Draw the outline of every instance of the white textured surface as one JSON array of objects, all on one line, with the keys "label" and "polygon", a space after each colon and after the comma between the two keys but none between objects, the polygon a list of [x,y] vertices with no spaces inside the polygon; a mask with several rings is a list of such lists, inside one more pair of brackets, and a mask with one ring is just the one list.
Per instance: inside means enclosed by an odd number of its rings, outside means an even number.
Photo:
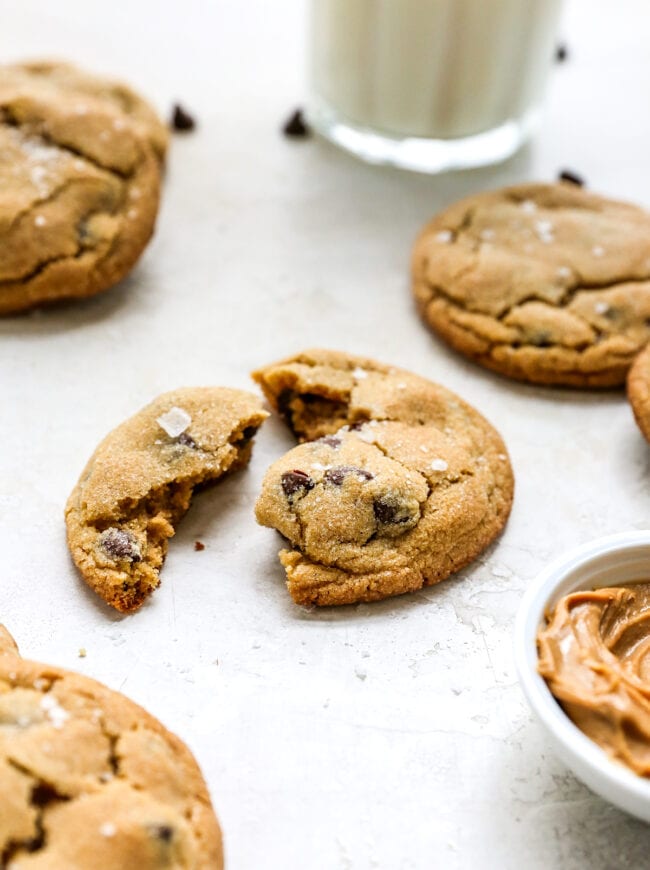
[{"label": "white textured surface", "polygon": [[[230,869],[415,870],[470,868],[637,868],[648,865],[650,830],[592,796],[554,759],[515,682],[510,631],[521,592],[551,555],[598,535],[648,525],[650,453],[621,394],[596,395],[531,388],[499,379],[451,354],[424,330],[411,307],[407,275],[409,246],[420,225],[441,206],[466,193],[528,178],[552,179],[562,166],[584,173],[594,189],[650,205],[649,18],[644,0],[610,3],[570,0],[563,28],[572,57],[554,72],[544,130],[529,150],[501,168],[430,179],[362,166],[320,142],[287,142],[277,133],[280,121],[302,98],[302,3],[297,0],[238,0],[93,4],[72,0],[23,0],[3,8],[0,51],[5,59],[41,54],[64,56],[129,79],[165,109],[178,98],[200,119],[197,133],[174,138],[157,235],[133,276],[112,292],[81,305],[0,322],[0,554],[0,615],[29,657],[70,666],[104,681],[146,706],[189,743],[204,769],[224,828]],[[100,604],[73,572],[65,546],[62,507],[87,457],[107,431],[162,390],[195,383],[247,387],[250,368],[315,343],[365,353],[440,380],[472,402],[501,428],[518,475],[515,508],[504,538],[468,571],[436,588],[391,602],[310,613],[293,606],[284,589],[274,533],[256,526],[251,512],[264,468],[291,444],[281,425],[271,420],[260,434],[251,468],[199,497],[170,548],[161,588],[139,614],[123,619]],[[192,550],[197,537],[208,545],[203,553]]]}]

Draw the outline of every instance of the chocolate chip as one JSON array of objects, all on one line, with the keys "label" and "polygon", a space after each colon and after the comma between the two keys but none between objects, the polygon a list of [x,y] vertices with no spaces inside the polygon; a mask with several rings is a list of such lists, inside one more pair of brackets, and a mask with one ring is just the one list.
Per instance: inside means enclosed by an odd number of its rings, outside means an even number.
[{"label": "chocolate chip", "polygon": [[154,838],[163,842],[168,843],[173,839],[174,833],[174,829],[170,825],[164,824],[149,825],[149,831]]},{"label": "chocolate chip", "polygon": [[571,170],[564,169],[559,172],[558,177],[559,181],[564,181],[575,185],[581,187],[585,186],[585,182],[584,178],[579,175]]},{"label": "chocolate chip", "polygon": [[171,123],[171,125],[175,131],[190,131],[196,128],[196,122],[193,116],[188,113],[180,104],[175,104],[173,108]]},{"label": "chocolate chip", "polygon": [[555,61],[558,63],[563,63],[568,59],[569,53],[567,45],[565,43],[561,43],[556,46],[555,53]]},{"label": "chocolate chip", "polygon": [[177,443],[192,449],[197,449],[198,445],[191,435],[183,431],[177,438]]},{"label": "chocolate chip", "polygon": [[123,560],[133,562],[139,562],[142,558],[140,547],[135,537],[131,532],[115,528],[109,528],[102,532],[99,538],[99,545],[112,560]]},{"label": "chocolate chip", "polygon": [[281,478],[281,482],[282,488],[286,496],[290,498],[297,493],[307,492],[314,488],[314,481],[305,472],[295,469],[293,471],[284,473]]},{"label": "chocolate chip", "polygon": [[205,550],[205,546],[202,542],[198,540],[194,542],[194,550],[198,552],[198,551],[202,551]]},{"label": "chocolate chip", "polygon": [[317,438],[318,443],[324,444],[334,449],[339,447],[342,443],[341,439],[335,436],[324,436],[318,439]]},{"label": "chocolate chip", "polygon": [[369,421],[367,420],[359,420],[349,425],[350,431],[358,431],[362,429],[365,424]]},{"label": "chocolate chip", "polygon": [[412,516],[408,514],[403,514],[404,508],[400,504],[393,500],[385,498],[377,498],[373,504],[373,510],[375,517],[380,523],[389,524],[396,524],[405,523],[411,521]]},{"label": "chocolate chip", "polygon": [[336,466],[326,470],[324,474],[324,480],[336,486],[341,486],[347,476],[354,474],[363,480],[369,481],[373,479],[374,475],[365,469],[353,466]]},{"label": "chocolate chip", "polygon": [[241,449],[242,448],[248,445],[248,444],[256,433],[258,428],[254,426],[250,426],[244,428],[240,437],[234,443],[234,445]]},{"label": "chocolate chip", "polygon": [[290,138],[308,138],[311,134],[311,129],[306,123],[304,119],[302,110],[298,107],[285,122],[282,128],[284,135]]}]

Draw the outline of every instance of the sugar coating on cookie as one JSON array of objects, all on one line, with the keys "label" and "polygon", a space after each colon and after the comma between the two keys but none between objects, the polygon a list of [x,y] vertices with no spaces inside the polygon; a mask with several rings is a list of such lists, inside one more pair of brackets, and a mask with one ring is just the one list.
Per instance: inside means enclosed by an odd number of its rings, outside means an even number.
[{"label": "sugar coating on cookie", "polygon": [[302,443],[268,468],[255,511],[259,523],[277,529],[291,545],[279,555],[286,572],[289,591],[296,603],[324,605],[376,600],[434,584],[473,560],[501,532],[511,508],[514,477],[502,438],[479,413],[446,389],[410,373],[374,361],[332,351],[313,350],[266,367],[252,374],[272,404]]},{"label": "sugar coating on cookie", "polygon": [[633,410],[636,421],[645,438],[650,442],[650,344],[636,358],[629,372],[627,380],[627,395]]},{"label": "sugar coating on cookie", "polygon": [[69,65],[43,62],[0,67],[0,316],[54,301],[89,296],[108,288],[126,276],[140,256],[153,231],[159,200],[161,165],[167,143],[167,132],[151,108],[125,85],[95,77]]},{"label": "sugar coating on cookie", "polygon": [[122,612],[135,611],[160,583],[159,573],[176,526],[189,507],[195,487],[215,481],[227,473],[243,467],[250,459],[253,437],[267,415],[257,397],[245,391],[223,388],[183,388],[162,395],[114,430],[102,441],[89,461],[68,501],[66,512],[68,542],[72,556],[84,579],[105,601]]},{"label": "sugar coating on cookie", "polygon": [[125,697],[82,675],[22,659],[9,633],[0,624],[0,790],[2,797],[0,820],[0,851],[2,867],[21,869],[100,867],[104,870],[175,868],[179,870],[220,870],[223,866],[221,834],[205,782],[196,762],[186,746],[144,710]]},{"label": "sugar coating on cookie", "polygon": [[650,215],[638,207],[602,198],[572,184],[531,184],[475,195],[447,208],[425,227],[415,244],[412,260],[413,290],[422,319],[452,347],[484,366],[520,381],[578,387],[609,387],[623,384],[633,358],[650,338]]}]

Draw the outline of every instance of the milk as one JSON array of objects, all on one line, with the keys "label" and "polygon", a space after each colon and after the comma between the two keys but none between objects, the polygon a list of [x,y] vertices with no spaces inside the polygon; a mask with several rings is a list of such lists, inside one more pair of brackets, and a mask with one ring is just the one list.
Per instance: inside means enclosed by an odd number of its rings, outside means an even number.
[{"label": "milk", "polygon": [[489,131],[523,117],[541,102],[546,75],[552,61],[561,0],[311,0],[311,80],[314,104],[344,123],[395,138],[412,137],[447,140],[460,139]]}]

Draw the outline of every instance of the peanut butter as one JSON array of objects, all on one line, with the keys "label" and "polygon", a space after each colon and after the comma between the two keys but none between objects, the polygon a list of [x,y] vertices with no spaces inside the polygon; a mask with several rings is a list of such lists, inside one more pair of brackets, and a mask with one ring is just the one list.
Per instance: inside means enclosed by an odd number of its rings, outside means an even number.
[{"label": "peanut butter", "polygon": [[548,618],[547,626],[538,632],[538,669],[553,694],[576,725],[612,757],[642,776],[650,776],[650,582],[642,582],[608,588],[575,592],[562,598]]}]

